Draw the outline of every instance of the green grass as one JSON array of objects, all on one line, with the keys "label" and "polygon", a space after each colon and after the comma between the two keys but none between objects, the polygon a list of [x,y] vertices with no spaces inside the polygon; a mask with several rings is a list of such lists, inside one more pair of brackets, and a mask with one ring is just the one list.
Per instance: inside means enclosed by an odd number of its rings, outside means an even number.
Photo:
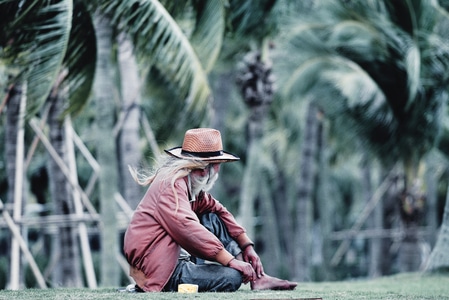
[{"label": "green grass", "polygon": [[449,273],[434,274],[406,273],[392,276],[377,278],[379,279],[313,283],[302,283],[293,291],[251,291],[248,286],[243,286],[236,293],[209,293],[189,294],[167,293],[148,293],[138,294],[120,293],[114,288],[104,288],[92,290],[88,289],[68,289],[64,288],[43,290],[37,289],[29,289],[18,291],[10,291],[6,290],[0,291],[0,299],[65,299],[184,299],[211,300],[230,299],[234,300],[245,299],[299,299],[304,298],[341,299],[367,299],[371,300],[386,299],[405,299],[409,300],[424,299],[449,299]]}]

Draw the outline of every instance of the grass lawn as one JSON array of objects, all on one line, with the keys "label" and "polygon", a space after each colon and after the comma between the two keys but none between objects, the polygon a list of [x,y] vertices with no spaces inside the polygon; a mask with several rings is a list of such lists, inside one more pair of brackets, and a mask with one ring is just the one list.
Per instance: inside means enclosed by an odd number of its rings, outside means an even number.
[{"label": "grass lawn", "polygon": [[146,293],[138,294],[120,293],[114,288],[104,288],[92,290],[88,289],[49,289],[45,290],[35,289],[30,289],[18,291],[12,291],[4,290],[0,291],[0,299],[44,299],[48,300],[53,299],[157,299],[184,299],[211,300],[230,299],[234,300],[247,299],[294,299],[311,298],[356,300],[365,299],[375,300],[382,299],[405,299],[409,300],[424,299],[449,299],[449,273],[434,274],[407,273],[370,280],[362,280],[313,283],[300,283],[294,291],[262,291],[252,292],[247,285],[243,286],[236,293],[209,293],[189,294],[167,293]]}]

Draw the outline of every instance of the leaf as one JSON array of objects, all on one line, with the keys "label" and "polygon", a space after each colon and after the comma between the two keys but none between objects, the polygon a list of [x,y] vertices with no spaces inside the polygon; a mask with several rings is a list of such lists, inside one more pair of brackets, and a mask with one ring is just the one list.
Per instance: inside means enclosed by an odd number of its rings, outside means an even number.
[{"label": "leaf", "polygon": [[209,72],[212,68],[219,55],[223,41],[225,26],[225,17],[224,0],[208,0],[210,1],[200,2],[204,5],[200,9],[197,19],[195,29],[190,40],[201,61],[202,65],[206,72]]},{"label": "leaf", "polygon": [[9,68],[18,70],[18,74],[11,80],[16,81],[27,81],[28,86],[27,95],[28,109],[32,112],[37,110],[46,99],[59,72],[66,49],[71,26],[72,10],[72,0],[48,1],[26,0],[24,1],[4,1],[0,3],[1,18],[0,25],[5,29],[2,34],[0,46],[4,48],[0,58],[5,61]]},{"label": "leaf", "polygon": [[96,38],[92,22],[91,16],[89,12],[82,1],[75,2],[73,17],[73,24],[71,29],[67,52],[63,62],[64,66],[68,71],[68,75],[65,79],[65,83],[67,84],[69,93],[69,106],[66,110],[66,113],[76,114],[80,112],[87,102],[92,89],[94,79],[96,56]]},{"label": "leaf", "polygon": [[141,63],[157,67],[167,79],[175,84],[188,109],[192,114],[191,118],[203,118],[204,114],[208,112],[208,102],[211,96],[211,92],[206,71],[186,35],[172,17],[157,0],[143,0],[138,2],[117,0],[109,1],[100,1],[100,8],[105,12],[110,14],[115,27],[128,34],[134,42],[136,52]]}]

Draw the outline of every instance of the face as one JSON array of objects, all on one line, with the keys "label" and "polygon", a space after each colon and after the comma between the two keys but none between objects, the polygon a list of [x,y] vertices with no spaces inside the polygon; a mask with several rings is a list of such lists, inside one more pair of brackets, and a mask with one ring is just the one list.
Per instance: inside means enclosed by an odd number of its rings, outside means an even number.
[{"label": "face", "polygon": [[218,163],[212,163],[207,166],[203,169],[198,169],[192,170],[191,174],[192,186],[192,191],[194,195],[198,195],[202,191],[208,191],[212,188],[219,176],[220,164]]}]

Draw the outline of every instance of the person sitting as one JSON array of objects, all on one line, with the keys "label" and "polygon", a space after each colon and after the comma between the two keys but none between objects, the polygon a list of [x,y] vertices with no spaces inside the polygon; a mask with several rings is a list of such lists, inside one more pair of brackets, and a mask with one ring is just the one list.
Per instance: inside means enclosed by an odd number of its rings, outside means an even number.
[{"label": "person sitting", "polygon": [[254,248],[254,244],[248,236],[244,228],[237,223],[233,215],[219,202],[209,192],[218,178],[220,164],[240,160],[237,156],[223,150],[220,131],[209,128],[197,128],[186,131],[182,145],[165,151],[168,155],[163,157],[159,167],[146,176],[131,168],[132,176],[138,183],[149,187],[135,211],[124,236],[124,254],[130,266],[130,275],[135,281],[134,291],[146,292],[177,291],[178,284],[187,283],[198,285],[198,292],[230,292],[238,290],[242,284],[250,283],[251,290],[293,290],[298,283],[284,280],[265,274],[262,263]]}]

